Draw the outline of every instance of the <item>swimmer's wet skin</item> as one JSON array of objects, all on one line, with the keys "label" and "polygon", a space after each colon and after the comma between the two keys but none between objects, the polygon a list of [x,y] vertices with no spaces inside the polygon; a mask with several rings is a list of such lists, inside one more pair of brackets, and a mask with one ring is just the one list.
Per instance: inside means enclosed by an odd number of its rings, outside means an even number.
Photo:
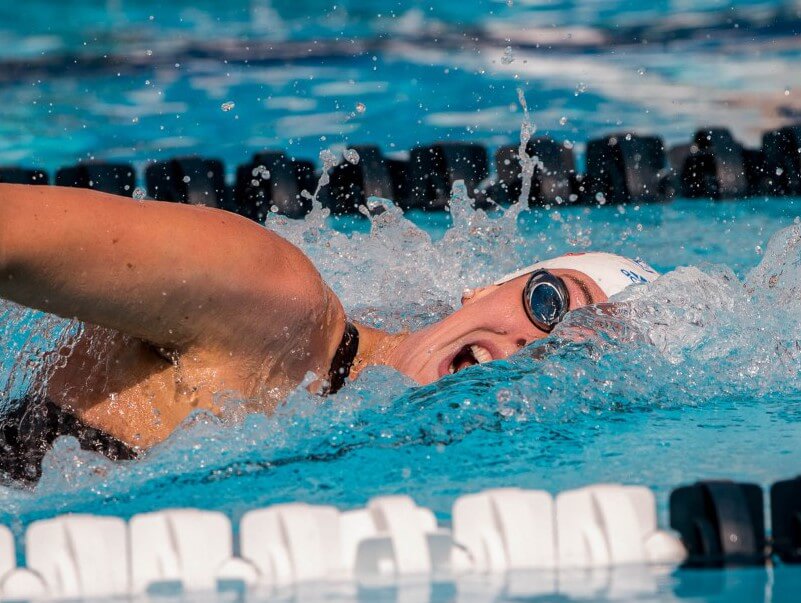
[{"label": "swimmer's wet skin", "polygon": [[[87,429],[108,439],[109,445],[87,445],[116,458],[129,458],[163,440],[196,408],[219,412],[214,401],[214,392],[239,391],[246,411],[270,411],[311,372],[319,377],[309,388],[323,395],[340,385],[345,377],[355,378],[366,365],[388,364],[423,385],[478,363],[506,358],[530,342],[544,337],[569,310],[604,301],[630,284],[652,281],[658,274],[645,264],[603,252],[571,255],[535,264],[483,288],[464,294],[462,307],[444,319],[417,332],[393,334],[348,322],[343,306],[302,251],[269,230],[235,214],[211,208],[161,202],[144,202],[81,189],[0,184],[0,298],[85,323],[85,330],[70,350],[65,364],[43,372],[25,404],[47,405],[46,434],[29,439],[39,451],[58,435]],[[7,425],[0,433],[8,445],[26,439]]]}]

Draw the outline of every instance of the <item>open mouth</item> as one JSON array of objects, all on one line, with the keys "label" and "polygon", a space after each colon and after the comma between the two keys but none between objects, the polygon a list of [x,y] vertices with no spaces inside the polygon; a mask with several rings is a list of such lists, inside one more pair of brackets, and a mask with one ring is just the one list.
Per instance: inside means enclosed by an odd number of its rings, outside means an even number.
[{"label": "open mouth", "polygon": [[489,362],[493,360],[491,353],[485,348],[477,344],[465,345],[456,355],[451,362],[448,373],[452,374],[469,367],[480,363]]}]

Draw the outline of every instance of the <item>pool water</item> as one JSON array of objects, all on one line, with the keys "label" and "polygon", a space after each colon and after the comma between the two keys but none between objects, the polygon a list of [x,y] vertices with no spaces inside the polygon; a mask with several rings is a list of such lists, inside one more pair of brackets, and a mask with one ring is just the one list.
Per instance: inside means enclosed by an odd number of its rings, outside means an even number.
[{"label": "pool water", "polygon": [[[665,275],[649,286],[629,289],[603,311],[578,310],[548,338],[509,359],[471,368],[422,388],[387,368],[369,369],[353,384],[324,402],[298,390],[274,416],[252,415],[235,424],[200,413],[141,461],[114,464],[61,440],[46,460],[43,477],[34,492],[0,487],[0,520],[18,532],[33,520],[73,511],[124,516],[177,505],[222,510],[235,520],[253,507],[292,501],[360,507],[372,496],[403,492],[447,521],[456,496],[502,485],[559,491],[606,480],[653,487],[664,527],[669,490],[696,479],[731,478],[765,485],[798,474],[801,461],[801,198],[759,198],[732,202],[680,201],[662,205],[545,208],[484,214],[458,195],[449,214],[403,214],[386,200],[387,211],[375,218],[326,216],[319,208],[302,223],[271,216],[267,224],[307,252],[354,318],[389,329],[418,328],[457,308],[462,289],[486,283],[525,263],[570,251],[604,250],[643,258]],[[20,163],[52,170],[83,158],[130,161],[141,167],[151,159],[198,153],[223,159],[230,174],[257,149],[282,148],[301,158],[358,143],[378,143],[388,154],[439,139],[480,141],[491,148],[518,140],[521,118],[516,89],[524,90],[538,131],[569,142],[580,157],[588,137],[631,128],[681,143],[700,126],[725,124],[746,144],[758,144],[761,132],[801,116],[797,3],[777,3],[657,2],[481,2],[466,8],[449,2],[365,4],[308,2],[173,2],[82,2],[79,8],[36,0],[22,6],[0,5],[0,164]],[[579,599],[793,600],[801,575],[788,567],[771,572],[742,571],[616,576],[617,591],[585,592]],[[0,383],[5,401],[25,390],[44,351],[77,325],[0,303]],[[527,594],[443,585],[426,595],[433,600],[526,598]],[[268,44],[295,58],[285,63],[262,56],[243,61],[240,46]],[[367,593],[372,602],[387,594]]]},{"label": "pool water", "polygon": [[[670,3],[604,2],[476,2],[474,6],[455,9],[452,2],[404,3],[402,9],[388,1],[360,8],[361,3],[237,1],[220,8],[214,2],[172,2],[167,9],[152,2],[98,1],[60,6],[39,0],[22,5],[0,5],[0,162],[34,165],[52,170],[85,158],[132,161],[139,166],[152,159],[193,153],[222,158],[231,173],[255,151],[271,148],[285,149],[295,156],[316,159],[321,149],[360,143],[378,144],[388,153],[405,151],[417,144],[443,139],[480,141],[492,148],[515,140],[522,119],[516,89],[524,89],[537,131],[568,142],[581,157],[587,138],[624,129],[657,134],[671,143],[688,141],[697,127],[725,124],[743,142],[758,146],[762,131],[801,117],[801,73],[796,69],[801,53],[794,34],[801,26],[801,8],[780,2],[742,2],[724,6],[713,0],[693,3],[692,9]],[[227,102],[235,103],[231,111],[220,109]]]}]

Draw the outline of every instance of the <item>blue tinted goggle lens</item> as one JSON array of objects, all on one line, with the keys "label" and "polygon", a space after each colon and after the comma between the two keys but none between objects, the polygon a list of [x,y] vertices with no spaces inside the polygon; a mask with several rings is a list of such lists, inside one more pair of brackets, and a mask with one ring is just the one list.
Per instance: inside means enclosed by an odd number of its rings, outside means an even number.
[{"label": "blue tinted goggle lens", "polygon": [[569,309],[569,294],[563,280],[544,270],[538,270],[531,275],[524,290],[524,305],[527,313],[533,324],[545,332],[549,332],[562,320]]}]

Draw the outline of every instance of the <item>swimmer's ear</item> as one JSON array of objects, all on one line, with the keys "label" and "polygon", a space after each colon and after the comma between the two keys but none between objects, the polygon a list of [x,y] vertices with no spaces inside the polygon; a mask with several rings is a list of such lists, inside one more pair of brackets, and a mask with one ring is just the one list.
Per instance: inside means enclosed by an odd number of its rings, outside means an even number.
[{"label": "swimmer's ear", "polygon": [[465,289],[462,294],[461,303],[463,306],[476,301],[476,300],[480,299],[486,295],[496,286],[491,285],[489,286],[481,287],[474,289]]}]

